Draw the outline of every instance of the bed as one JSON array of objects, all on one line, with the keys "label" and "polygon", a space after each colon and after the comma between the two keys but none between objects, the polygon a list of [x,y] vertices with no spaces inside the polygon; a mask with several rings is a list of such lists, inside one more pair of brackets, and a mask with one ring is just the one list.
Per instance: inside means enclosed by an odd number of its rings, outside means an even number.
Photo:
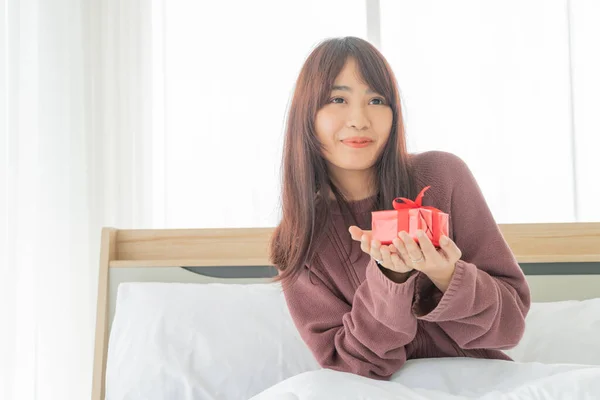
[{"label": "bed", "polygon": [[499,227],[517,258],[531,287],[533,303],[524,337],[519,346],[506,352],[516,361],[460,359],[411,360],[387,383],[320,368],[298,335],[287,311],[280,287],[269,280],[275,274],[266,256],[272,228],[132,230],[106,228],[102,230],[93,376],[93,399],[298,399],[372,398],[435,399],[479,398],[484,399],[529,398],[600,398],[600,299],[600,223],[565,223],[561,224],[506,224]]}]

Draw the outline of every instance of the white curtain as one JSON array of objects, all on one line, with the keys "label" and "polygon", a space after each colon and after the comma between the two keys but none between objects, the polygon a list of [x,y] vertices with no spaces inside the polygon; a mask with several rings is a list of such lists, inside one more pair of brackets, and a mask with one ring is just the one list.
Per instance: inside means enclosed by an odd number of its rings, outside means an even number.
[{"label": "white curtain", "polygon": [[574,129],[576,134],[574,154],[576,158],[576,169],[579,179],[577,183],[579,216],[581,221],[600,221],[600,178],[598,177],[600,168],[600,50],[600,1],[594,0],[570,0],[570,20],[571,32],[570,36],[572,65],[573,115]]},{"label": "white curtain", "polygon": [[0,396],[1,400],[66,399],[80,400],[90,398],[98,268],[99,234],[102,226],[147,227],[148,209],[142,199],[151,191],[143,172],[150,164],[147,150],[151,143],[141,138],[148,137],[151,95],[147,81],[151,75],[148,62],[150,13],[145,1],[0,0],[0,331]]}]

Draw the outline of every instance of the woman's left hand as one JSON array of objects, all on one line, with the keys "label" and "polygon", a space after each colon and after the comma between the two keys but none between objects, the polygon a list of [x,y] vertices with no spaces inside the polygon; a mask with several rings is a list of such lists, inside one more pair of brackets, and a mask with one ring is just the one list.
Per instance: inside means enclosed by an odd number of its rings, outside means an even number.
[{"label": "woman's left hand", "polygon": [[462,252],[452,240],[446,236],[440,237],[440,249],[436,249],[432,242],[422,230],[417,231],[418,243],[405,231],[399,232],[399,239],[394,239],[393,243],[399,253],[408,265],[421,272],[427,275],[434,284],[444,293],[447,289],[453,276],[456,262],[462,257]]}]

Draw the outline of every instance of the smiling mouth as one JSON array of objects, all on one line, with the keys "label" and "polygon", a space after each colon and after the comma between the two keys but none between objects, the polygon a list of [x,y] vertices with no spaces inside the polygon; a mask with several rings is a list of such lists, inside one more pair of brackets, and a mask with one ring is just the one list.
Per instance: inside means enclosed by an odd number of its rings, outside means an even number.
[{"label": "smiling mouth", "polygon": [[348,146],[355,148],[360,148],[365,147],[373,143],[372,139],[366,138],[350,138],[342,140],[342,143]]}]

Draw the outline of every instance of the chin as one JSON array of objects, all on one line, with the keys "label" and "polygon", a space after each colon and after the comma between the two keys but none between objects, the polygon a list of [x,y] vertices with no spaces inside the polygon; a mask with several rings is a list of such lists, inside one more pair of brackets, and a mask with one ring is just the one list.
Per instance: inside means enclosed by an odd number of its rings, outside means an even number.
[{"label": "chin", "polygon": [[361,171],[368,170],[374,167],[375,163],[374,161],[363,161],[361,162],[348,162],[337,164],[338,168],[345,170],[352,171]]}]

